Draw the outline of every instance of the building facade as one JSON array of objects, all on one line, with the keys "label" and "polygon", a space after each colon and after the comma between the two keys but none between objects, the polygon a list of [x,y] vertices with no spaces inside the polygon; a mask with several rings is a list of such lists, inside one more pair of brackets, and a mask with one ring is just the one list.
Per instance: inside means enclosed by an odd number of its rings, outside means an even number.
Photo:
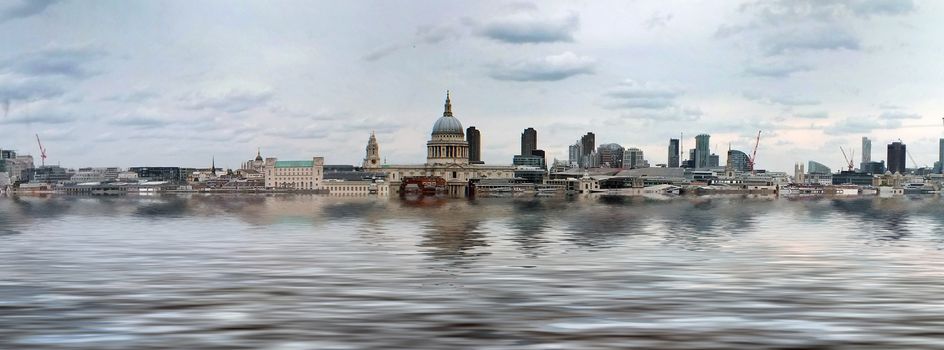
[{"label": "building facade", "polygon": [[521,142],[520,146],[521,150],[520,155],[531,155],[533,151],[537,149],[537,131],[533,128],[529,127],[522,132],[521,137]]},{"label": "building facade", "polygon": [[265,163],[265,187],[272,189],[303,190],[318,190],[322,189],[324,172],[323,174],[324,161],[323,157],[314,157],[310,160],[292,160],[280,161],[276,158],[266,158]]},{"label": "building facade", "polygon": [[862,151],[860,167],[860,171],[867,171],[868,166],[871,161],[871,153],[872,155],[871,146],[872,144],[870,139],[867,137],[862,137],[862,146],[861,144]]},{"label": "building facade", "polygon": [[626,149],[623,153],[622,168],[627,169],[634,169],[645,168],[649,167],[649,163],[644,159],[644,154],[642,150],[638,148],[633,147]]},{"label": "building facade", "polygon": [[807,168],[808,174],[831,174],[832,172],[830,168],[821,163],[814,161],[808,161],[808,165]]},{"label": "building facade", "polygon": [[601,167],[618,168],[622,168],[623,155],[624,149],[621,145],[614,143],[609,143],[607,144],[602,144],[597,148],[598,163]]},{"label": "building facade", "polygon": [[680,166],[680,146],[679,139],[670,139],[668,150],[667,167],[672,168],[676,168]]},{"label": "building facade", "polygon": [[750,171],[749,158],[747,154],[741,151],[737,150],[728,150],[727,155],[727,166],[733,170],[737,172],[746,172]]},{"label": "building facade", "polygon": [[893,142],[887,146],[887,172],[905,174],[906,172],[906,145],[901,142]]},{"label": "building facade", "polygon": [[709,168],[710,144],[710,135],[706,134],[701,134],[696,136],[696,145],[694,157],[694,168]]},{"label": "building facade", "polygon": [[481,157],[481,132],[475,126],[471,126],[466,129],[466,138],[469,145],[469,160],[470,164],[484,164]]}]

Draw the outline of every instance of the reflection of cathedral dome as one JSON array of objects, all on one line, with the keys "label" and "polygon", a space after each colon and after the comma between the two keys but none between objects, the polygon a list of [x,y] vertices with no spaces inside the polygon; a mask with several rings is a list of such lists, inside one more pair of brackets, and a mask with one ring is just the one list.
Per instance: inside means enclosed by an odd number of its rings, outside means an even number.
[{"label": "reflection of cathedral dome", "polygon": [[447,134],[462,135],[464,134],[462,126],[458,119],[453,116],[451,109],[451,102],[448,91],[447,94],[447,98],[445,104],[445,109],[442,117],[439,118],[434,124],[432,132],[433,135],[442,134]]}]

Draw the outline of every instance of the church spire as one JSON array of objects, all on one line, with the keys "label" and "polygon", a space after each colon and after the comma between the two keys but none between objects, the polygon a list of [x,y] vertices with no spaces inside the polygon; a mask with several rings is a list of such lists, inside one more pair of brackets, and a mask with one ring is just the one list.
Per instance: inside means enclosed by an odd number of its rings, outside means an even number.
[{"label": "church spire", "polygon": [[449,117],[453,116],[451,108],[452,106],[451,104],[450,93],[448,89],[446,98],[444,111],[443,116],[449,116]]},{"label": "church spire", "polygon": [[212,158],[211,169],[211,174],[215,176],[216,175],[215,158],[215,154]]}]

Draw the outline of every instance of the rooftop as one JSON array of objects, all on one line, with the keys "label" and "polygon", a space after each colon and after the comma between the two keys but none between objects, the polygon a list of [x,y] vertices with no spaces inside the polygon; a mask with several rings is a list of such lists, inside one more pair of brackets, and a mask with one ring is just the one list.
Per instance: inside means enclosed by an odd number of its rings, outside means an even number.
[{"label": "rooftop", "polygon": [[310,168],[314,166],[314,160],[292,160],[290,161],[276,161],[275,168]]}]

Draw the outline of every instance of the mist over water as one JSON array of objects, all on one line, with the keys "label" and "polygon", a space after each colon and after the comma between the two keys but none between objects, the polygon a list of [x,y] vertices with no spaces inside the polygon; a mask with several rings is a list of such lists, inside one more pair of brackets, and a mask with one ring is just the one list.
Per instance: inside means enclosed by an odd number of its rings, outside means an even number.
[{"label": "mist over water", "polygon": [[246,348],[299,349],[411,348],[556,349],[658,348],[669,349],[742,348],[944,349],[944,257],[944,203],[939,197],[859,198],[846,199],[688,198],[665,200],[626,197],[452,200],[434,199],[412,200],[307,196],[196,196],[0,198],[0,349]]}]

